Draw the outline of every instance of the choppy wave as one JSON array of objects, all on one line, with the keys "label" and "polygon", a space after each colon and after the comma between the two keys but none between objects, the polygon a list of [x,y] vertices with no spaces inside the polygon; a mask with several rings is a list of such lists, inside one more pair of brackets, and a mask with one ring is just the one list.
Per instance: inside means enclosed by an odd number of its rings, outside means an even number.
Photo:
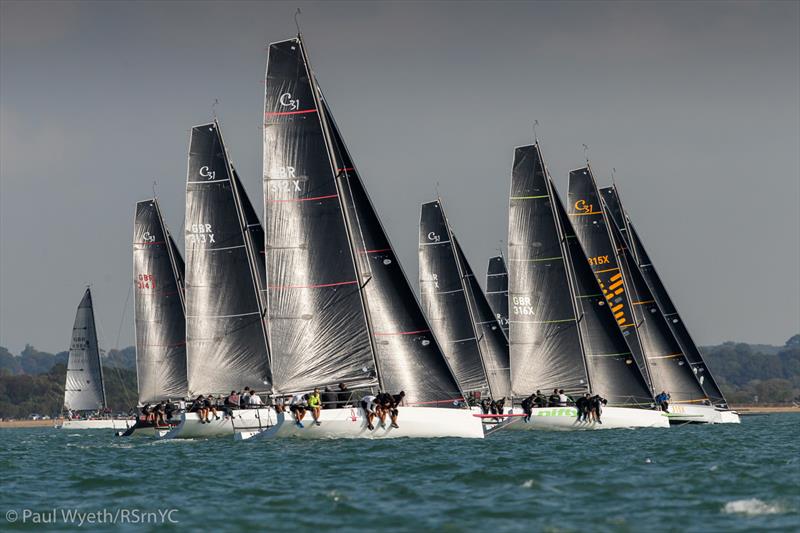
[{"label": "choppy wave", "polygon": [[774,514],[778,514],[784,512],[784,508],[778,504],[770,504],[756,498],[745,499],[737,500],[726,503],[723,509],[723,513],[734,514],[742,514],[752,516]]}]

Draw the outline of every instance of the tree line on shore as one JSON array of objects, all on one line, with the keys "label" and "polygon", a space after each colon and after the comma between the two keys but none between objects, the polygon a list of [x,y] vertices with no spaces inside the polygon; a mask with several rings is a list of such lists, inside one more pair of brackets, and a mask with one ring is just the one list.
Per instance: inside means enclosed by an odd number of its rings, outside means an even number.
[{"label": "tree line on shore", "polygon": [[[800,403],[800,334],[792,336],[783,346],[760,345],[730,342],[701,348],[706,361],[731,405],[760,404],[783,404]],[[19,354],[12,354],[5,347],[0,347],[0,418],[25,418],[33,414],[55,416],[61,413],[68,352],[64,351],[54,354],[37,350],[28,344]],[[134,346],[118,350],[111,350],[102,354],[106,394],[109,407],[116,413],[126,413],[136,404],[137,390]]]}]

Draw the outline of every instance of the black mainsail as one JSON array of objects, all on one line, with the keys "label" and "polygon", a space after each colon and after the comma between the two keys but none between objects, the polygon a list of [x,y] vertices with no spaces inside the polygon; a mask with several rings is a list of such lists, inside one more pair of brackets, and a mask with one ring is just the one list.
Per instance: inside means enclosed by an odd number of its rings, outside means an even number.
[{"label": "black mainsail", "polygon": [[635,319],[630,299],[627,293],[626,272],[620,268],[619,261],[609,233],[609,228],[596,190],[596,186],[589,165],[569,172],[568,199],[567,211],[578,239],[586,255],[593,272],[635,359],[646,380],[650,383],[649,371]]},{"label": "black mainsail", "polygon": [[450,230],[439,200],[422,204],[419,229],[419,282],[422,305],[436,337],[442,345],[447,358],[458,382],[465,392],[478,392],[491,395],[475,324],[463,281],[463,277],[453,244]]},{"label": "black mainsail", "polygon": [[133,242],[133,261],[138,399],[141,404],[186,397],[188,390],[186,368],[186,329],[183,286],[184,264],[164,223],[157,199],[153,198],[136,203]]},{"label": "black mainsail", "polygon": [[268,348],[257,289],[256,270],[246,236],[246,227],[239,199],[245,192],[237,186],[218,123],[214,122],[192,127],[187,176],[185,232],[186,266],[185,295],[186,307],[187,374],[189,394],[223,393],[249,386],[257,390],[269,390],[271,385]]},{"label": "black mainsail", "polygon": [[502,328],[501,324],[495,316],[485,294],[473,272],[454,233],[451,231],[454,252],[460,268],[466,297],[471,310],[471,314],[490,390],[493,398],[509,397],[511,393],[510,386],[510,371],[508,338]]},{"label": "black mainsail", "polygon": [[105,393],[102,367],[96,329],[91,292],[88,286],[77,309],[72,331],[65,383],[64,408],[73,411],[87,411],[104,410],[107,406]]},{"label": "black mainsail", "polygon": [[553,203],[551,189],[538,143],[532,145],[515,148],[509,207],[508,255],[511,388],[514,397],[527,396],[538,389],[547,390],[562,388],[573,394],[588,392],[589,385],[563,248],[561,230]]},{"label": "black mainsail", "polygon": [[550,188],[562,231],[565,254],[572,281],[571,286],[591,392],[605,397],[611,405],[630,407],[653,407],[652,395],[644,377],[636,363],[606,299],[602,293],[583,249],[580,244],[564,207],[551,182]]},{"label": "black mainsail", "polygon": [[600,194],[611,216],[622,234],[634,257],[645,280],[681,349],[686,356],[705,393],[715,405],[727,407],[727,401],[699,351],[669,294],[626,211],[623,206],[615,186],[600,188]]},{"label": "black mainsail", "polygon": [[509,334],[508,317],[508,274],[504,257],[501,255],[490,258],[488,263],[487,272],[486,290],[485,294],[488,300],[495,317],[498,320],[507,338]]},{"label": "black mainsail", "polygon": [[371,333],[382,389],[390,391],[406,391],[406,403],[431,406],[453,407],[453,400],[463,396],[447,362],[398,259],[325,101],[320,97],[325,123],[330,134],[338,176],[339,189],[344,201],[352,247],[354,251]]},{"label": "black mainsail", "polygon": [[[630,299],[625,302],[634,322],[635,329],[646,364],[651,390],[656,394],[664,389],[671,394],[673,402],[701,402],[707,400],[685,357],[656,304],[618,228],[604,210],[591,170],[588,166],[570,173],[570,202],[571,214],[578,238],[587,253],[588,260],[617,318],[620,302],[614,297],[621,296]],[[609,266],[592,258],[613,256],[619,269],[614,272],[621,277],[609,286],[600,273]],[[620,288],[624,292],[616,294]]]},{"label": "black mainsail", "polygon": [[292,392],[308,390],[318,386],[343,382],[353,385],[378,384],[377,370],[362,300],[362,293],[348,234],[343,206],[336,181],[336,171],[321,117],[313,81],[300,37],[270,44],[268,53],[265,86],[264,160],[265,244],[267,271],[267,321],[272,353],[274,388],[277,392]]}]

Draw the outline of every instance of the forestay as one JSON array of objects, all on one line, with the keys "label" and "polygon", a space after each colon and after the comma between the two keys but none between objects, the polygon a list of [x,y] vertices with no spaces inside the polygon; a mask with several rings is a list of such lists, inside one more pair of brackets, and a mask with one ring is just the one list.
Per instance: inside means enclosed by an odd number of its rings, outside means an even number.
[{"label": "forestay", "polygon": [[508,275],[504,257],[502,255],[490,258],[488,264],[487,270],[486,295],[495,317],[498,321],[507,337],[509,336],[508,315]]}]

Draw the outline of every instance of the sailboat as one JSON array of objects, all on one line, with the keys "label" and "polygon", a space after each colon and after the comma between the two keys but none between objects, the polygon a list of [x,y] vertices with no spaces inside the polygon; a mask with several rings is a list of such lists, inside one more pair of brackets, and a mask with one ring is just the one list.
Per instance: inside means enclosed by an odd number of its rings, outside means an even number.
[{"label": "sailboat", "polygon": [[288,413],[278,412],[263,431],[237,432],[237,437],[266,439],[291,436],[306,438],[483,437],[482,423],[461,406],[464,397],[418,304],[308,64],[301,35],[269,45],[265,90],[264,171],[267,324],[272,357],[273,395],[287,395],[309,391],[316,387],[346,385],[350,390],[406,392],[405,405],[400,407],[399,428],[377,425],[370,431],[357,395],[346,402],[347,406],[322,409],[318,426],[308,417],[301,428]]},{"label": "sailboat", "polygon": [[[226,396],[233,390],[238,391],[247,386],[256,391],[271,391],[272,384],[269,352],[263,315],[263,300],[259,293],[264,268],[259,265],[259,245],[253,240],[261,235],[257,218],[228,155],[217,119],[212,122],[192,127],[188,163],[185,230],[186,272],[185,280],[187,383],[189,396],[203,395]],[[163,438],[200,438],[234,434],[233,417],[218,416],[203,424],[195,412],[182,413],[180,423]],[[235,412],[243,427],[258,426],[259,410],[242,410]]]},{"label": "sailboat", "polygon": [[489,259],[487,270],[486,287],[486,296],[495,316],[507,338],[509,337],[508,314],[508,276],[505,258],[501,255]]},{"label": "sailboat", "polygon": [[[573,222],[579,241],[587,253],[587,259],[609,304],[614,312],[620,327],[626,335],[632,350],[640,349],[647,372],[651,392],[655,395],[668,390],[671,396],[669,418],[671,422],[713,422],[721,418],[700,385],[686,357],[670,329],[616,225],[610,222],[602,204],[591,169],[588,164],[569,173],[569,215]],[[682,413],[676,413],[675,406],[681,406]]]},{"label": "sailboat", "polygon": [[[704,391],[720,415],[718,423],[740,423],[739,414],[730,409],[723,394],[690,334],[656,269],[626,211],[623,206],[616,185],[599,189],[600,196],[608,217],[616,227],[626,244],[659,308]],[[673,407],[675,414],[685,413],[685,407],[679,404]]]},{"label": "sailboat", "polygon": [[102,365],[97,337],[91,290],[87,287],[77,310],[72,332],[69,355],[66,373],[64,400],[64,409],[69,415],[57,423],[56,428],[73,429],[126,429],[134,420],[114,418],[106,415],[107,407]]},{"label": "sailboat", "polygon": [[517,148],[515,152],[511,186],[508,242],[511,379],[512,393],[516,399],[528,396],[538,389],[547,394],[554,389],[564,389],[568,395],[598,394],[609,400],[601,416],[602,423],[577,419],[577,410],[572,407],[535,407],[529,422],[519,421],[509,425],[509,429],[575,430],[644,427],[668,427],[668,420],[662,413],[653,409],[652,398],[646,382],[615,322],[613,313],[600,291],[545,167],[538,142]]},{"label": "sailboat", "polygon": [[[133,271],[136,342],[136,362],[139,405],[155,404],[161,401],[181,400],[186,397],[188,390],[186,367],[185,316],[184,305],[184,262],[172,236],[165,226],[158,200],[153,198],[137,202],[135,210],[133,244]],[[142,419],[122,435],[158,435],[160,431],[168,430],[169,426],[160,428]]]},{"label": "sailboat", "polygon": [[419,237],[419,279],[422,304],[435,335],[442,345],[447,358],[463,391],[477,399],[486,395],[495,399],[509,397],[510,391],[508,341],[466,259],[446,216],[441,199],[422,204]]}]

